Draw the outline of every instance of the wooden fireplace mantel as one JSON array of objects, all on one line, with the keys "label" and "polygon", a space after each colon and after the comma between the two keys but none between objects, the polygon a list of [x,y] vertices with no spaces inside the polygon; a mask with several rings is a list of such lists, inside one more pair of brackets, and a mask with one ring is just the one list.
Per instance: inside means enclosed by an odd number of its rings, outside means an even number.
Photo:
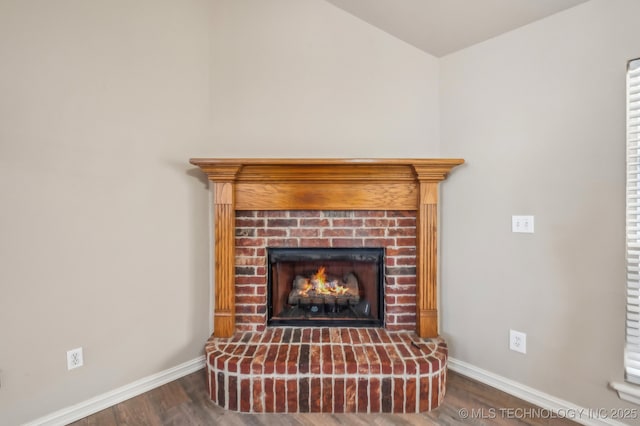
[{"label": "wooden fireplace mantel", "polygon": [[215,284],[214,337],[230,337],[235,330],[235,210],[417,210],[416,275],[417,334],[421,337],[436,337],[438,333],[437,294],[437,241],[438,185],[454,167],[464,163],[461,159],[230,159],[193,158],[189,162],[199,167],[214,185],[214,278]]}]

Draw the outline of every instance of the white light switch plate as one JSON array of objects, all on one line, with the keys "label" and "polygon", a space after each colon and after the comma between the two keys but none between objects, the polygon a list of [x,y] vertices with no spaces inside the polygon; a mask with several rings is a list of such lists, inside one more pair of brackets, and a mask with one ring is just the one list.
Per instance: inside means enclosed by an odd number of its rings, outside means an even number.
[{"label": "white light switch plate", "polygon": [[512,232],[517,233],[534,233],[534,216],[529,215],[527,216],[523,216],[519,215],[519,216],[514,215],[512,218]]}]

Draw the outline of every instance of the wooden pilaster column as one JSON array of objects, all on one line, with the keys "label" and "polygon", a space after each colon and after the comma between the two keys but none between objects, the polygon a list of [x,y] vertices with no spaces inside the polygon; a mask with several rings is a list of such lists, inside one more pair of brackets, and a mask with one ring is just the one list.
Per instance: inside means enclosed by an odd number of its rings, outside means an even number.
[{"label": "wooden pilaster column", "polygon": [[226,167],[217,167],[213,170],[206,170],[210,181],[214,184],[214,197],[213,210],[214,232],[214,311],[213,323],[214,327],[213,335],[217,337],[231,337],[235,330],[235,178],[241,167],[240,165],[230,165]]},{"label": "wooden pilaster column", "polygon": [[437,234],[438,182],[421,182],[419,184],[419,204],[417,214],[417,243],[416,296],[417,318],[416,331],[419,336],[425,338],[438,336],[438,305],[437,282],[437,247],[438,239]]},{"label": "wooden pilaster column", "polygon": [[417,313],[416,330],[417,334],[423,338],[437,337],[439,333],[438,314],[438,197],[439,183],[445,179],[451,168],[463,162],[462,160],[450,160],[439,164],[427,165],[414,164],[413,168],[416,174],[419,190],[419,195],[417,213],[416,293],[416,309]]}]

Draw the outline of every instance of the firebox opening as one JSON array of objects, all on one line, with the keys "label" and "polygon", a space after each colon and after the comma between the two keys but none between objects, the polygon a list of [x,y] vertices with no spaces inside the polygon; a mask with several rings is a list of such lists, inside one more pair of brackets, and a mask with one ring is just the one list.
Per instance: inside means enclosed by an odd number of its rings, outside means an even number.
[{"label": "firebox opening", "polygon": [[384,315],[383,278],[384,268],[384,248],[267,248],[268,264],[268,325],[341,326],[351,326],[382,327]]}]

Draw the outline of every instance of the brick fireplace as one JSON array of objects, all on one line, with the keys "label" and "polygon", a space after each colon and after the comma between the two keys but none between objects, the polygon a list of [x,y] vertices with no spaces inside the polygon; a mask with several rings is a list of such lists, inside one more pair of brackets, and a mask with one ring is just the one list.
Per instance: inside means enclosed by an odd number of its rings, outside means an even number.
[{"label": "brick fireplace", "polygon": [[[456,159],[328,160],[288,159],[192,159],[191,163],[200,166],[214,186],[214,332],[206,347],[208,361],[210,394],[213,401],[230,410],[253,412],[415,412],[436,408],[445,394],[447,345],[438,335],[437,294],[437,225],[438,185],[453,167],[464,162]],[[298,248],[341,248],[376,247],[384,250],[383,300],[383,328],[319,327],[268,327],[267,250],[275,247]]]}]

